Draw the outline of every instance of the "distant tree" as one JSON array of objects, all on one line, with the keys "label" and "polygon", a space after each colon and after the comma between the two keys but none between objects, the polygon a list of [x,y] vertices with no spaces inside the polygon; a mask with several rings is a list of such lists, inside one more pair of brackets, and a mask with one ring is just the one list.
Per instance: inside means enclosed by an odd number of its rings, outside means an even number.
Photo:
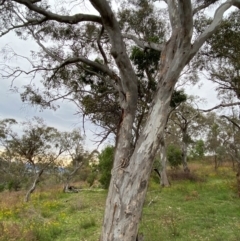
[{"label": "distant tree", "polygon": [[223,124],[220,129],[224,129],[226,134],[226,141],[223,146],[224,146],[225,156],[230,155],[231,159],[232,159],[233,163],[236,163],[236,167],[237,175],[236,173],[237,183],[238,194],[240,198],[240,121],[236,111],[233,107],[232,110],[232,114],[228,116],[224,115],[219,117],[224,118]]},{"label": "distant tree", "polygon": [[18,124],[16,120],[12,119],[5,119],[0,121],[0,144],[1,148],[0,159],[1,157],[0,166],[0,182],[4,188],[8,188],[10,190],[18,190],[26,179],[27,173],[27,168],[24,163],[23,163],[21,158],[16,159],[14,155],[14,153],[9,152],[9,144],[11,144],[7,141],[11,139],[9,134],[13,132],[13,127]]},{"label": "distant tree", "polygon": [[220,136],[221,128],[218,123],[217,120],[217,116],[213,114],[210,114],[208,115],[209,119],[209,130],[207,134],[207,138],[206,147],[209,152],[213,154],[214,157],[215,169],[217,169],[219,164],[218,161],[217,156],[218,158],[217,152],[218,154],[218,149],[222,144],[222,142]]},{"label": "distant tree", "polygon": [[86,160],[87,152],[86,154],[83,148],[83,138],[81,134],[80,129],[75,129],[71,132],[65,132],[61,133],[61,138],[63,143],[66,150],[65,152],[66,158],[65,162],[69,162],[67,166],[65,165],[63,176],[64,180],[64,186],[63,191],[68,193],[70,184],[71,181],[77,173],[78,171],[83,165]]},{"label": "distant tree", "polygon": [[195,109],[191,103],[183,103],[175,110],[171,116],[171,121],[173,121],[175,125],[179,128],[181,137],[182,160],[182,163],[184,172],[190,172],[189,168],[188,167],[187,157],[188,149],[189,144],[193,142],[193,137],[189,131],[190,127],[198,116],[199,116],[199,112]]},{"label": "distant tree", "polygon": [[55,163],[60,156],[67,150],[65,146],[60,137],[60,133],[54,128],[46,126],[41,118],[34,118],[32,122],[30,121],[21,123],[22,131],[22,135],[20,136],[12,130],[8,129],[5,133],[4,139],[1,140],[6,143],[6,148],[4,153],[7,157],[11,158],[11,162],[17,162],[20,160],[27,167],[27,171],[30,176],[32,176],[32,183],[25,197],[25,201],[29,201],[31,195],[35,190],[37,185],[40,181],[40,179],[43,173],[50,165]]}]

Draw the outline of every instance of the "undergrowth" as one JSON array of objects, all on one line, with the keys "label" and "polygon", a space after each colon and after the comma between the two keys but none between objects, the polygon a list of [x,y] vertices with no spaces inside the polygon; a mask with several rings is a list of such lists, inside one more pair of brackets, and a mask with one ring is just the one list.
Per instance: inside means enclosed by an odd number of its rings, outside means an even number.
[{"label": "undergrowth", "polygon": [[[220,240],[236,241],[240,241],[240,201],[237,195],[235,180],[235,174],[230,167],[224,166],[215,171],[212,165],[201,163],[193,163],[190,165],[191,173],[188,177],[179,170],[174,173],[170,171],[171,187],[167,188],[161,188],[158,182],[153,179],[150,181],[148,191],[144,205],[142,218],[139,227],[139,232],[144,234],[144,241],[169,241],[173,240],[186,241],[222,241]],[[24,192],[20,191],[16,192],[9,192],[5,191],[0,194],[0,241],[46,241],[50,240],[63,241],[97,241],[100,235],[107,191],[98,189],[88,190],[84,190],[78,193],[63,193],[59,187],[55,189],[38,191],[32,195],[31,201],[28,203],[23,202]]]}]

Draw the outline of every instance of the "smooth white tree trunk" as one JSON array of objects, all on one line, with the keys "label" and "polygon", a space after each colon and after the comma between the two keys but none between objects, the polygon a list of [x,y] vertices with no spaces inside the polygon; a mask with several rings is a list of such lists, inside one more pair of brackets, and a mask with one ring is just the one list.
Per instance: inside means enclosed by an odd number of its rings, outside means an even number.
[{"label": "smooth white tree trunk", "polygon": [[[150,176],[155,155],[163,135],[167,118],[166,112],[168,109],[171,97],[171,93],[172,89],[168,86],[163,86],[159,91],[159,97],[154,98],[156,102],[151,110],[142,134],[139,139],[127,167],[119,165],[114,165],[112,172],[112,177],[109,189],[108,197],[106,203],[106,207],[104,219],[103,228],[101,239],[103,241],[120,241],[124,240],[131,241],[136,241],[138,226],[142,213],[142,209],[148,185],[148,181]],[[120,138],[119,142],[124,142],[124,140]],[[118,160],[118,156],[116,155],[114,160]]]},{"label": "smooth white tree trunk", "polygon": [[167,172],[167,160],[166,149],[165,142],[166,141],[162,140],[160,146],[160,160],[161,164],[160,175],[161,176],[160,183],[161,186],[166,187],[170,186],[170,183],[168,179]]}]

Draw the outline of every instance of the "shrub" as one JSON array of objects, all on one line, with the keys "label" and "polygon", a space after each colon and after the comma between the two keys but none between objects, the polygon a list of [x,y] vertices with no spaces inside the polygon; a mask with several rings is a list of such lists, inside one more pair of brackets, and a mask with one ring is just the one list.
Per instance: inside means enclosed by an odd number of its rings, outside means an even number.
[{"label": "shrub", "polygon": [[18,181],[19,180],[13,179],[8,182],[7,187],[9,191],[14,191],[12,190],[17,191],[21,189],[20,182]]},{"label": "shrub", "polygon": [[205,150],[205,145],[203,140],[198,140],[198,142],[197,140],[193,149],[192,149],[190,154],[193,159],[202,159],[204,158]]},{"label": "shrub", "polygon": [[96,172],[93,172],[89,174],[87,178],[87,182],[91,188],[92,184],[93,186],[95,179],[96,181],[97,173]]},{"label": "shrub", "polygon": [[5,188],[5,184],[1,183],[0,186],[0,192],[3,192]]},{"label": "shrub", "polygon": [[111,171],[113,166],[114,152],[114,147],[112,146],[107,146],[102,152],[99,156],[99,164],[100,178],[99,180],[103,187],[107,189],[109,186],[111,178]]},{"label": "shrub", "polygon": [[182,162],[182,152],[180,148],[174,145],[169,145],[167,148],[167,158],[169,163],[171,167],[176,169]]}]

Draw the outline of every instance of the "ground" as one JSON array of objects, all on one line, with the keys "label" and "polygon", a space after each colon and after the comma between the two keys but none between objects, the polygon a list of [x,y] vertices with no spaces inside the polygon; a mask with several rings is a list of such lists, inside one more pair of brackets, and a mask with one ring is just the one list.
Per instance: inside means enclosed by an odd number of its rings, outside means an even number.
[{"label": "ground", "polygon": [[[230,165],[226,165],[219,167],[217,172],[212,164],[203,162],[190,163],[191,175],[190,180],[186,180],[178,170],[177,174],[170,170],[171,180],[171,187],[167,188],[161,188],[157,182],[154,172],[150,183],[144,207],[143,214],[140,226],[140,233],[144,233],[145,241],[169,241],[173,240],[182,241],[227,241],[240,241],[240,200],[237,194],[235,173]],[[100,234],[107,191],[101,189],[83,190],[78,193],[63,193],[61,185],[46,189],[42,188],[33,194],[31,201],[28,203],[23,203],[24,191],[12,192],[5,191],[0,193],[0,241],[53,241],[97,241]]]}]

